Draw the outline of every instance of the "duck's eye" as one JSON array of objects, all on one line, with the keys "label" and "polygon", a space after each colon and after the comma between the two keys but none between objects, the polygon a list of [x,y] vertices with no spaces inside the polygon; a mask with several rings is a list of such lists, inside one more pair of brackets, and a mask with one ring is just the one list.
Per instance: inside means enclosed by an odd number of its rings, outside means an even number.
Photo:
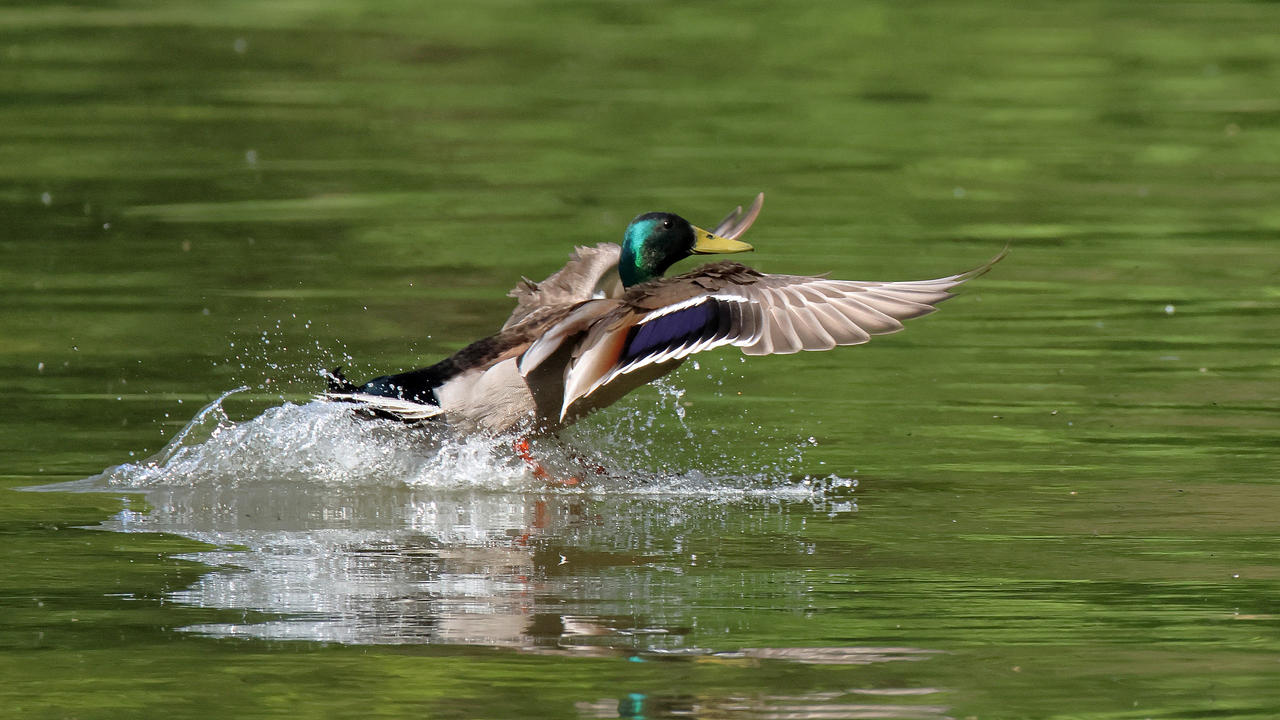
[{"label": "duck's eye", "polygon": [[666,219],[663,221],[663,225],[664,229],[670,229],[673,225],[672,221],[670,219]]}]

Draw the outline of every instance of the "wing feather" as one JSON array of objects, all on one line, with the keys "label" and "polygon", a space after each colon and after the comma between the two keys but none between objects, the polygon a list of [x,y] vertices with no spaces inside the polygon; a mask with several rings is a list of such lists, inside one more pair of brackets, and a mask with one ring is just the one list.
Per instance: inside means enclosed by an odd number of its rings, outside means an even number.
[{"label": "wing feather", "polygon": [[836,346],[836,342],[825,330],[815,314],[811,311],[810,302],[799,290],[799,286],[781,289],[780,294],[786,299],[788,306],[787,311],[804,350],[809,351],[829,350]]},{"label": "wing feather", "polygon": [[757,194],[748,210],[744,214],[743,209],[740,205],[725,217],[716,227],[713,232],[717,235],[731,239],[736,239],[746,232],[753,223],[760,212],[762,207],[764,194],[762,192]]},{"label": "wing feather", "polygon": [[740,346],[750,345],[758,341],[763,331],[763,311],[757,303],[750,303],[742,306],[742,322],[733,343]]},{"label": "wing feather", "polygon": [[803,345],[795,331],[784,301],[773,291],[769,289],[763,289],[766,299],[765,308],[768,312],[768,324],[770,331],[770,339],[773,345],[773,354],[792,354],[800,351]]},{"label": "wing feather", "polygon": [[897,282],[842,281],[819,277],[772,275],[762,277],[758,283],[743,286],[739,291],[765,309],[763,333],[753,341],[737,340],[744,354],[754,355],[794,353],[799,349],[818,350],[867,342],[871,336],[892,333],[902,329],[902,321],[932,313],[936,305],[954,296],[952,290],[961,284],[984,273],[1005,256],[1008,248],[990,261],[971,271],[932,280]]},{"label": "wing feather", "polygon": [[600,243],[593,247],[578,246],[564,266],[541,282],[534,282],[524,277],[507,295],[517,300],[517,305],[503,326],[504,330],[536,316],[546,308],[575,304],[592,299],[607,274],[617,275],[615,271],[621,251],[620,245],[610,243]]},{"label": "wing feather", "polygon": [[899,331],[903,326],[901,322],[889,315],[855,298],[841,298],[827,304],[840,313],[853,324],[871,335],[887,334]]},{"label": "wing feather", "polygon": [[751,313],[752,333],[748,337],[744,332],[744,337],[736,344],[740,345],[743,353],[747,355],[765,355],[772,354],[774,349],[769,328],[769,311],[758,302],[754,302],[750,304]]},{"label": "wing feather", "polygon": [[594,327],[596,322],[618,307],[620,301],[608,299],[585,301],[561,320],[553,325],[528,347],[521,356],[519,362],[519,370],[522,376],[527,377],[534,369],[553,355],[567,342]]},{"label": "wing feather", "polygon": [[936,309],[930,305],[900,298],[893,294],[876,291],[869,291],[863,294],[857,299],[898,320],[912,319],[932,312]]},{"label": "wing feather", "polygon": [[822,327],[833,339],[834,345],[843,346],[860,344],[866,342],[870,339],[870,333],[855,323],[849,322],[847,318],[836,309],[834,303],[815,303],[808,307],[809,311],[815,315]]}]

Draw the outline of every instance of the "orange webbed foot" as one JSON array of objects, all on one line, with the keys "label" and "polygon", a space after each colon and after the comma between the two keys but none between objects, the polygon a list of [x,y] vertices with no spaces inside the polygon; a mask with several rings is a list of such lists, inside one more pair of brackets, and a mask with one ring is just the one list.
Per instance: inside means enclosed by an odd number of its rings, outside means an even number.
[{"label": "orange webbed foot", "polygon": [[529,467],[534,477],[543,481],[548,487],[575,487],[581,484],[581,478],[571,476],[563,479],[555,477],[533,456],[528,438],[519,438],[513,442],[513,448],[516,453]]}]

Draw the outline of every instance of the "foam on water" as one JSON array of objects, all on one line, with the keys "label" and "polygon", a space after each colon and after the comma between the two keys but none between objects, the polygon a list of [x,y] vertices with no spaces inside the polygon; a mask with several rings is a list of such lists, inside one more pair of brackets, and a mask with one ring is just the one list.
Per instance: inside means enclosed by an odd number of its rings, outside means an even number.
[{"label": "foam on water", "polygon": [[[80,483],[86,489],[147,489],[169,487],[237,487],[245,484],[357,486],[374,485],[500,491],[548,489],[511,450],[516,436],[459,435],[438,424],[410,426],[398,422],[357,418],[350,404],[316,401],[300,405],[286,402],[244,422],[232,421],[222,406],[227,398],[248,388],[232,389],[201,409],[164,449],[145,461],[118,465]],[[561,489],[565,492],[700,496],[728,500],[750,496],[797,499],[808,497],[830,481],[793,480],[785,464],[799,461],[802,445],[785,461],[745,469],[723,456],[719,467],[681,468],[667,436],[682,435],[690,449],[698,446],[685,422],[678,389],[662,385],[657,406],[619,411],[610,423],[581,426],[566,434],[566,441],[543,439],[534,443],[534,453],[556,477],[584,479],[581,487]],[[656,426],[662,430],[662,441],[651,439]]]},{"label": "foam on water", "polygon": [[432,426],[412,427],[393,422],[357,418],[348,404],[319,401],[303,404],[283,403],[246,422],[233,422],[221,406],[228,396],[247,388],[239,388],[225,394],[201,410],[162,451],[144,461],[111,467],[85,484],[108,488],[147,488],[220,484],[232,487],[244,483],[347,485],[408,485],[438,487],[482,487],[504,489],[527,487],[529,477],[502,438],[457,437]]}]

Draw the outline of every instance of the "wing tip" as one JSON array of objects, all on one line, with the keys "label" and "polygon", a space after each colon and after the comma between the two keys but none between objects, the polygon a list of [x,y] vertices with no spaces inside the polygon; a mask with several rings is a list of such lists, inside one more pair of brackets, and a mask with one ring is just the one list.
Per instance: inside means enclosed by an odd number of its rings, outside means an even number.
[{"label": "wing tip", "polygon": [[731,239],[736,239],[745,233],[755,221],[762,209],[764,197],[764,192],[759,192],[745,211],[741,205],[734,208],[715,228],[715,234]]},{"label": "wing tip", "polygon": [[1009,254],[1011,247],[1011,243],[1007,242],[1002,250],[990,259],[981,265],[963,273],[956,275],[957,283],[962,283],[981,276],[990,271],[994,266],[1005,258]]}]

